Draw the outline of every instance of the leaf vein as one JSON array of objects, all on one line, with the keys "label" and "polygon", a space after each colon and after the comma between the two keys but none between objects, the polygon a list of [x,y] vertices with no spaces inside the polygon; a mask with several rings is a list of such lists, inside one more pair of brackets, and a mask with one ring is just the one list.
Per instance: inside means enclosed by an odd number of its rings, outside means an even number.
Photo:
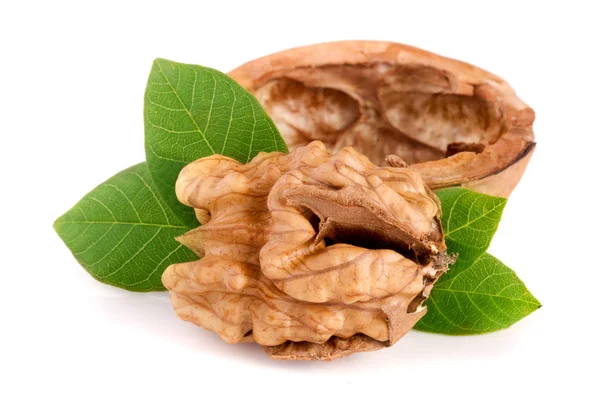
[{"label": "leaf vein", "polygon": [[[192,121],[198,132],[213,154],[216,154],[210,143],[206,138],[204,132],[202,132],[196,121],[193,117],[190,110],[187,108],[179,95],[176,90],[171,83],[160,65],[160,63],[156,62],[159,70],[166,82],[168,82],[171,89],[173,93],[180,103],[185,110],[191,121]],[[179,67],[178,72],[180,73]]]}]

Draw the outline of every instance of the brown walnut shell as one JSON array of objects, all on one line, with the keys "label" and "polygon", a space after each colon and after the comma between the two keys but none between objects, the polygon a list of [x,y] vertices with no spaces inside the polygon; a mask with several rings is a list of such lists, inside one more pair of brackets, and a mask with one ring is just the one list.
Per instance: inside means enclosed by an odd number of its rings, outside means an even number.
[{"label": "brown walnut shell", "polygon": [[417,170],[431,189],[460,186],[491,195],[508,197],[522,176],[535,147],[532,125],[534,118],[534,111],[519,99],[504,80],[477,67],[398,43],[371,41],[341,41],[291,49],[251,61],[230,72],[230,76],[255,95],[278,127],[291,149],[305,145],[314,140],[322,140],[330,151],[336,152],[345,146],[352,146],[377,165],[383,166],[387,155],[398,155]]}]

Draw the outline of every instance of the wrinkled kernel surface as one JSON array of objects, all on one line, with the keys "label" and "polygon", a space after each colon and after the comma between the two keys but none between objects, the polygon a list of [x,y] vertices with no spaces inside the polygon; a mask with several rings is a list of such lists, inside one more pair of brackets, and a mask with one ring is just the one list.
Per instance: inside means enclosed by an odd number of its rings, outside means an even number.
[{"label": "wrinkled kernel surface", "polygon": [[[163,282],[170,291],[173,305],[178,316],[217,333],[228,343],[255,341],[266,347],[267,353],[274,358],[332,359],[355,352],[377,349],[395,342],[411,328],[426,310],[414,305],[424,300],[441,270],[434,265],[431,256],[445,249],[439,223],[439,206],[418,175],[407,168],[378,168],[351,148],[345,148],[332,157],[321,142],[314,142],[287,155],[278,153],[260,154],[247,165],[219,155],[200,159],[184,168],[177,182],[176,191],[181,202],[194,208],[205,224],[178,239],[204,258],[194,262],[172,265],[164,273]],[[385,246],[375,249],[369,240],[375,233]]]}]

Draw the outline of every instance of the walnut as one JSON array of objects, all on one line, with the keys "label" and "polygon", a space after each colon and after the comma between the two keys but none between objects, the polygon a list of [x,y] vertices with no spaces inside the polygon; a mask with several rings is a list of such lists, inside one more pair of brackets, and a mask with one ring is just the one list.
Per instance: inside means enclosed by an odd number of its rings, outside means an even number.
[{"label": "walnut", "polygon": [[191,163],[182,170],[176,185],[177,197],[185,204],[193,207],[204,224],[177,239],[203,257],[198,261],[172,265],[163,274],[163,283],[170,290],[172,303],[178,317],[217,333],[227,343],[254,341],[262,345],[269,356],[278,359],[310,359],[329,360],[360,351],[376,350],[393,344],[409,330],[427,310],[422,305],[435,281],[446,269],[445,245],[440,224],[440,208],[436,198],[423,182],[418,173],[410,168],[377,167],[349,146],[332,156],[322,142],[313,142],[286,155],[279,153],[261,153],[246,165],[217,154]]},{"label": "walnut", "polygon": [[249,62],[230,72],[230,76],[255,95],[276,124],[290,147],[303,146],[313,140],[322,140],[333,153],[350,144],[377,165],[383,166],[387,155],[398,155],[420,173],[427,185],[434,189],[452,186],[461,186],[492,195],[508,197],[523,173],[535,147],[532,125],[534,118],[534,111],[519,99],[504,80],[477,67],[398,43],[370,41],[346,41],[320,44],[287,50]]}]

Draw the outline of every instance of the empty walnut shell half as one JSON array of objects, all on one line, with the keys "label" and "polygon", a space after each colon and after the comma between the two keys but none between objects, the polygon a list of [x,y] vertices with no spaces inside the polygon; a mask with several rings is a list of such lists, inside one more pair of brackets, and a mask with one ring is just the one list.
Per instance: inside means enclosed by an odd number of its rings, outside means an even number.
[{"label": "empty walnut shell half", "polygon": [[333,153],[350,144],[377,165],[384,165],[386,156],[398,155],[419,172],[431,189],[460,186],[491,195],[508,197],[524,172],[535,146],[532,124],[534,120],[534,111],[519,99],[504,80],[477,67],[402,44],[376,41],[342,41],[290,49],[249,62],[230,72],[230,76],[255,95],[272,118],[291,149],[305,145],[313,140],[322,140]]},{"label": "empty walnut shell half", "polygon": [[201,260],[169,266],[161,278],[170,293],[173,306],[178,317],[215,332],[227,343],[254,341],[262,345],[269,356],[276,359],[307,359],[330,360],[361,351],[375,350],[394,344],[426,313],[426,307],[422,306],[436,280],[446,269],[445,245],[440,220],[440,204],[416,171],[409,168],[377,167],[349,146],[332,156],[321,142],[315,141],[288,154],[261,153],[246,165],[221,155],[215,155],[198,160],[186,166],[177,180],[176,191],[180,202],[195,208],[203,225],[177,239],[201,256]]}]

